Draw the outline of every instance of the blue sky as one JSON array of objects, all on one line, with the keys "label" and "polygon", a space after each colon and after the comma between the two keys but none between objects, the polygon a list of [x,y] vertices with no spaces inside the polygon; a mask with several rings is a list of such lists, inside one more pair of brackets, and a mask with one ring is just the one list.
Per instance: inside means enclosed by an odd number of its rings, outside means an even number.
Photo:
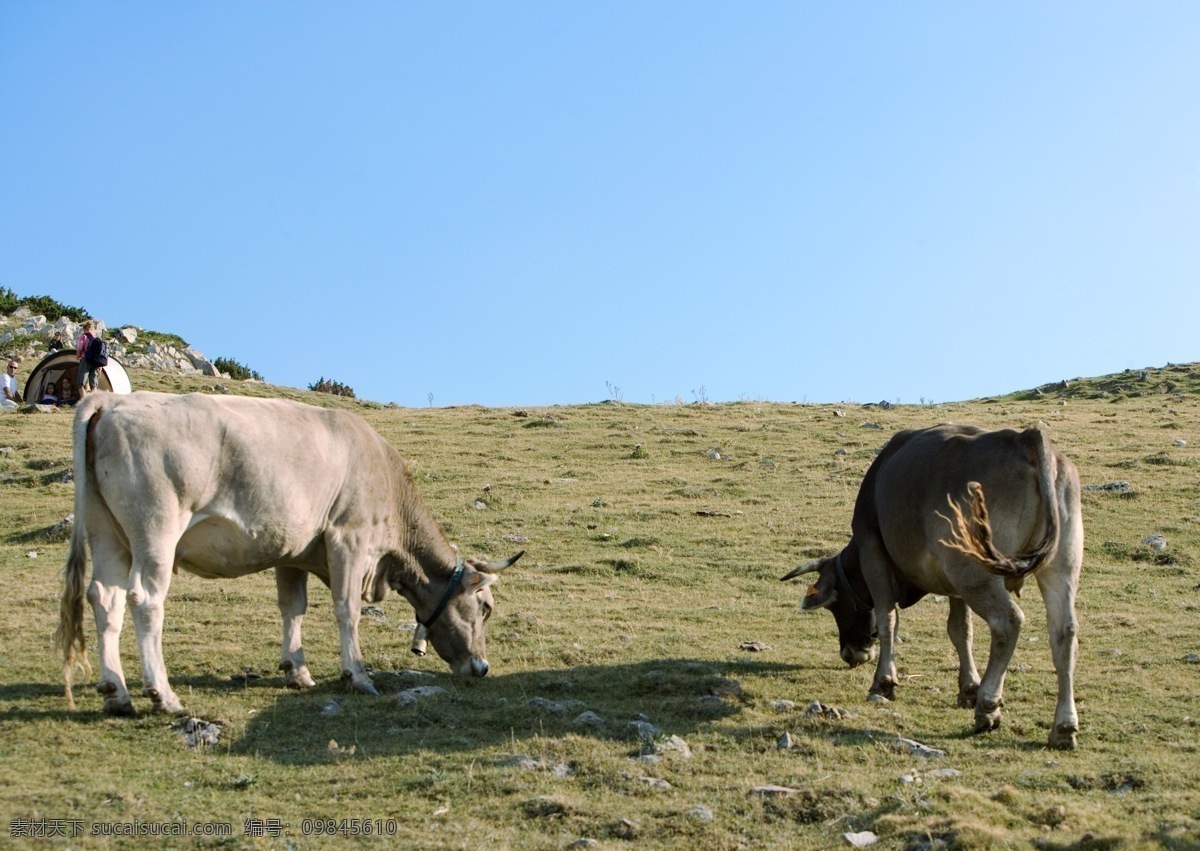
[{"label": "blue sky", "polygon": [[617,387],[624,401],[951,401],[1003,393],[1065,378],[1200,360],[1200,4],[1189,2],[700,2],[598,0],[451,2],[177,2],[0,0],[0,286],[85,307],[108,323],[177,333],[211,357],[233,357],[278,384],[302,387],[324,376],[353,386],[361,398],[411,405],[543,405],[602,401]]}]

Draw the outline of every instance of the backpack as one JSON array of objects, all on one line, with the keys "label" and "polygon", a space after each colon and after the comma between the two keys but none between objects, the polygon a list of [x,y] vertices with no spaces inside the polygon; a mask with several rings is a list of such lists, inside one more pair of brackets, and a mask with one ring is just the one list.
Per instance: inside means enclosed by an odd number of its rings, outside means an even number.
[{"label": "backpack", "polygon": [[97,336],[92,336],[85,351],[85,358],[92,363],[98,366],[105,366],[108,362],[108,343]]}]

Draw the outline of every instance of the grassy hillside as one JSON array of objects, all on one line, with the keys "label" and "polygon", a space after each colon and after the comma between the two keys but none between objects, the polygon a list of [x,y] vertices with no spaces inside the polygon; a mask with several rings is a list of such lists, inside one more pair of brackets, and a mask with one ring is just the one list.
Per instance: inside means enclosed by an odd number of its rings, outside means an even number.
[{"label": "grassy hillside", "polygon": [[[363,648],[383,697],[346,694],[340,683],[336,632],[327,591],[313,586],[304,644],[318,688],[303,694],[283,690],[278,672],[279,620],[270,573],[230,582],[177,576],[168,599],[164,651],[174,686],[192,714],[223,728],[215,747],[190,748],[162,715],[110,720],[90,687],[77,687],[78,711],[67,712],[51,645],[65,545],[53,529],[71,510],[69,414],[0,415],[0,627],[0,819],[7,825],[75,819],[86,834],[110,824],[226,822],[234,835],[170,840],[171,847],[414,847],[565,848],[585,838],[599,847],[842,848],[844,832],[874,831],[881,847],[1195,848],[1200,831],[1200,663],[1200,455],[1200,372],[1192,365],[1126,373],[956,404],[893,407],[774,404],[415,409],[388,408],[256,383],[225,382],[235,394],[288,396],[357,410],[410,460],[421,492],[462,552],[497,557],[529,552],[498,586],[488,639],[493,674],[480,681],[452,680],[440,659],[408,653],[412,609],[393,596],[362,619]],[[797,610],[801,587],[776,580],[800,561],[834,551],[847,540],[852,504],[865,469],[894,430],[949,421],[1007,428],[1041,423],[1082,471],[1087,542],[1080,601],[1081,643],[1076,687],[1082,727],[1075,753],[1044,750],[1056,692],[1040,597],[1031,583],[1021,602],[1028,618],[1007,680],[1004,728],[984,736],[969,736],[972,714],[954,707],[956,660],[945,633],[946,601],[928,598],[902,614],[898,701],[867,703],[872,666],[848,671],[839,659],[832,617]],[[134,385],[172,392],[213,389],[214,380],[134,371]],[[86,836],[81,840],[12,838],[17,847],[145,847],[145,840]],[[396,836],[325,836],[323,819],[367,820]],[[416,683],[441,685],[449,693],[403,707],[389,696]],[[140,677],[131,624],[126,624],[123,662],[135,695]],[[944,750],[945,757],[925,759],[897,748],[897,736]],[[986,659],[986,628],[976,621],[977,657]],[[1154,533],[1167,539],[1160,553],[1140,542]],[[813,700],[841,711],[806,716]],[[772,796],[754,790],[770,784],[796,791]]]}]

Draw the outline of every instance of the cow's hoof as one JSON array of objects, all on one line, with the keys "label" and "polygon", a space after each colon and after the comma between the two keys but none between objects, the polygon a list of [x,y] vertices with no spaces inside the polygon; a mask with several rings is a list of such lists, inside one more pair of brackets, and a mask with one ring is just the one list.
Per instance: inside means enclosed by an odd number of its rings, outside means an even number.
[{"label": "cow's hoof", "polygon": [[131,717],[137,715],[132,702],[129,698],[122,699],[110,698],[106,698],[103,703],[103,712],[108,715],[120,717]]},{"label": "cow's hoof", "polygon": [[962,688],[959,693],[957,699],[957,706],[960,708],[975,708],[977,699],[979,684],[975,684],[970,686]]},{"label": "cow's hoof", "polygon": [[1001,726],[1001,712],[1000,703],[988,701],[982,703],[978,703],[976,707],[974,733],[982,733],[997,729]]},{"label": "cow's hoof", "polygon": [[885,680],[875,685],[873,685],[868,694],[868,698],[872,695],[878,695],[883,697],[890,701],[895,700],[895,690],[896,684],[890,680]]},{"label": "cow's hoof", "polygon": [[315,687],[316,684],[306,666],[295,666],[290,662],[285,662],[280,664],[280,669],[284,672],[285,680],[284,680],[286,688],[301,690]]},{"label": "cow's hoof", "polygon": [[184,708],[181,702],[173,692],[168,692],[164,695],[153,689],[148,689],[144,693],[151,698],[154,711],[159,713],[179,715],[184,713]]},{"label": "cow's hoof", "polygon": [[1064,750],[1072,750],[1077,747],[1076,736],[1078,729],[1076,726],[1065,724],[1057,724],[1050,734],[1048,742],[1049,747],[1053,749]]},{"label": "cow's hoof", "polygon": [[343,671],[342,678],[345,681],[357,692],[373,696],[378,696],[378,692],[368,677],[364,674],[353,674],[348,671]]}]

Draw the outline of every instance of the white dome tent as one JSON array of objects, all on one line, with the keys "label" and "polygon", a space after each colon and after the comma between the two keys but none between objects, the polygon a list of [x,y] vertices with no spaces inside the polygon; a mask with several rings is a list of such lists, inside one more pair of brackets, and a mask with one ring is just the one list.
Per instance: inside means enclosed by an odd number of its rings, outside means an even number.
[{"label": "white dome tent", "polygon": [[[48,385],[52,383],[59,387],[59,393],[61,399],[63,380],[72,388],[76,387],[79,362],[73,350],[61,350],[47,355],[31,371],[24,386],[23,397],[26,403],[38,403]],[[130,380],[124,368],[110,355],[107,365],[97,370],[97,389],[122,394],[132,393]]]}]

